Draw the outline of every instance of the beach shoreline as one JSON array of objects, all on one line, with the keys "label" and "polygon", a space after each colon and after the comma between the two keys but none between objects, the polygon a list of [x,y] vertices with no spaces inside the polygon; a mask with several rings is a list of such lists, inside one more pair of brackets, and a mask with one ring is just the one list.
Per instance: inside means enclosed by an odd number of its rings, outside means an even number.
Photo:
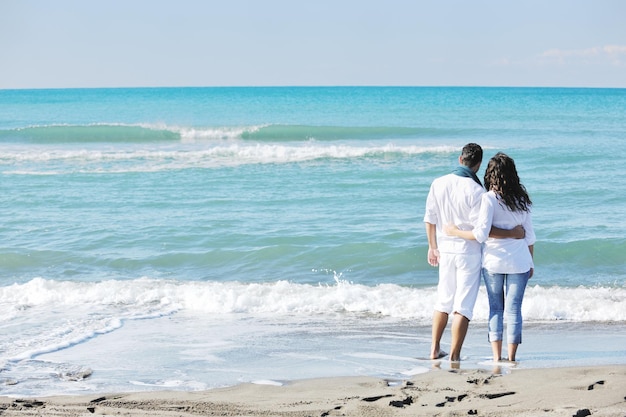
[{"label": "beach shoreline", "polygon": [[[605,175],[622,170],[626,98],[623,89],[450,87],[322,87],[160,88],[71,89],[4,91],[0,103],[0,174],[3,178],[3,240],[0,282],[0,397],[0,415],[204,415],[393,415],[499,413],[574,415],[580,408],[616,414],[626,392],[594,407],[594,396],[614,388],[613,375],[588,373],[583,380],[567,368],[620,369],[626,366],[626,222],[626,197],[613,191],[626,188],[626,177]],[[506,367],[486,384],[474,386],[466,380],[484,381],[494,372],[488,334],[489,302],[482,283],[461,355],[461,370],[444,360],[437,371],[429,359],[438,272],[426,262],[427,245],[422,212],[432,180],[453,170],[462,145],[479,142],[487,158],[501,150],[515,159],[522,180],[533,198],[533,226],[539,234],[535,254],[536,271],[525,291],[523,307],[524,331],[516,368]],[[446,328],[441,348],[450,353],[451,331]],[[517,393],[487,400],[479,395]],[[546,398],[538,413],[534,407],[537,398]],[[544,389],[527,396],[537,383]],[[505,401],[523,404],[513,410]]]},{"label": "beach shoreline", "polygon": [[514,369],[505,373],[483,369],[446,369],[433,362],[433,369],[404,381],[395,381],[369,377],[332,377],[290,381],[282,386],[246,383],[231,387],[200,391],[164,391],[58,396],[36,398],[0,397],[0,414],[4,416],[80,416],[97,415],[152,416],[274,416],[278,417],[333,416],[405,416],[424,415],[453,416],[464,415],[495,416],[626,416],[626,365],[569,367],[528,369]]}]

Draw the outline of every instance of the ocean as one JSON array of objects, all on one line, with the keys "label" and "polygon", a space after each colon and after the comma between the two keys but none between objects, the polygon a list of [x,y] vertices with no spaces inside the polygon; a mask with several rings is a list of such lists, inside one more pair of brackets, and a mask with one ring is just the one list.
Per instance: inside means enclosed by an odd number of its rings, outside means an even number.
[{"label": "ocean", "polygon": [[[427,245],[423,220],[425,199],[432,180],[453,170],[462,146],[470,141],[483,145],[485,156],[480,179],[489,158],[500,150],[512,156],[533,203],[536,269],[524,299],[525,339],[518,351],[519,368],[626,363],[626,176],[619,173],[626,159],[626,89],[534,88],[353,87],[235,87],[231,88],[179,88],[0,90],[0,395],[24,396],[173,389],[202,390],[248,382],[278,384],[301,378],[366,375],[397,381],[429,370],[430,323],[438,272],[426,262]],[[463,367],[489,367],[491,350],[486,338],[487,302],[483,284],[463,352]],[[449,346],[449,331],[445,333],[442,347]]]}]

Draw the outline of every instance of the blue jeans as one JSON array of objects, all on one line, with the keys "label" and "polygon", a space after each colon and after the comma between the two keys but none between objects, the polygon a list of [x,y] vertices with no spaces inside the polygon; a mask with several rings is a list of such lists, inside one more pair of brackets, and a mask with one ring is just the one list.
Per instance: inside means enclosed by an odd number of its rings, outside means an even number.
[{"label": "blue jeans", "polygon": [[485,283],[489,301],[490,311],[489,315],[488,332],[489,342],[499,341],[503,340],[503,323],[505,315],[507,322],[507,340],[508,344],[520,344],[522,341],[522,315],[521,310],[523,297],[527,283],[529,279],[530,271],[525,273],[507,274],[491,273],[483,268],[483,276]]}]

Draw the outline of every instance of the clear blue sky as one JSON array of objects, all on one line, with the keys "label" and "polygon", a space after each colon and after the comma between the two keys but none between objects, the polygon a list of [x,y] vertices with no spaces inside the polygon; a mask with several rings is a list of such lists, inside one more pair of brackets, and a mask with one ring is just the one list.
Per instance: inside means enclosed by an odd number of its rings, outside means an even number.
[{"label": "clear blue sky", "polygon": [[334,85],[500,86],[555,86],[626,87],[626,0],[455,0],[156,0],[0,0],[0,88],[126,87],[131,86],[201,86]]}]

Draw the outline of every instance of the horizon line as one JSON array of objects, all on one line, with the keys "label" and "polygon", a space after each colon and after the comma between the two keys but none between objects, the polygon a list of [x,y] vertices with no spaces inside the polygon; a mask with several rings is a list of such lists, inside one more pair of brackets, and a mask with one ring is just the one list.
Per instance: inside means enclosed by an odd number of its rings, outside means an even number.
[{"label": "horizon line", "polygon": [[52,87],[0,87],[0,91],[65,90],[85,90],[108,89],[176,89],[229,88],[463,88],[526,89],[626,89],[626,86],[619,87],[611,86],[578,86],[558,85],[552,86],[492,85],[408,85],[365,84],[361,85],[356,84],[352,85],[347,84],[327,85],[315,85],[295,84],[291,85],[287,84],[283,85],[245,85],[172,85],[152,86],[148,85],[128,86],[114,86]]}]

